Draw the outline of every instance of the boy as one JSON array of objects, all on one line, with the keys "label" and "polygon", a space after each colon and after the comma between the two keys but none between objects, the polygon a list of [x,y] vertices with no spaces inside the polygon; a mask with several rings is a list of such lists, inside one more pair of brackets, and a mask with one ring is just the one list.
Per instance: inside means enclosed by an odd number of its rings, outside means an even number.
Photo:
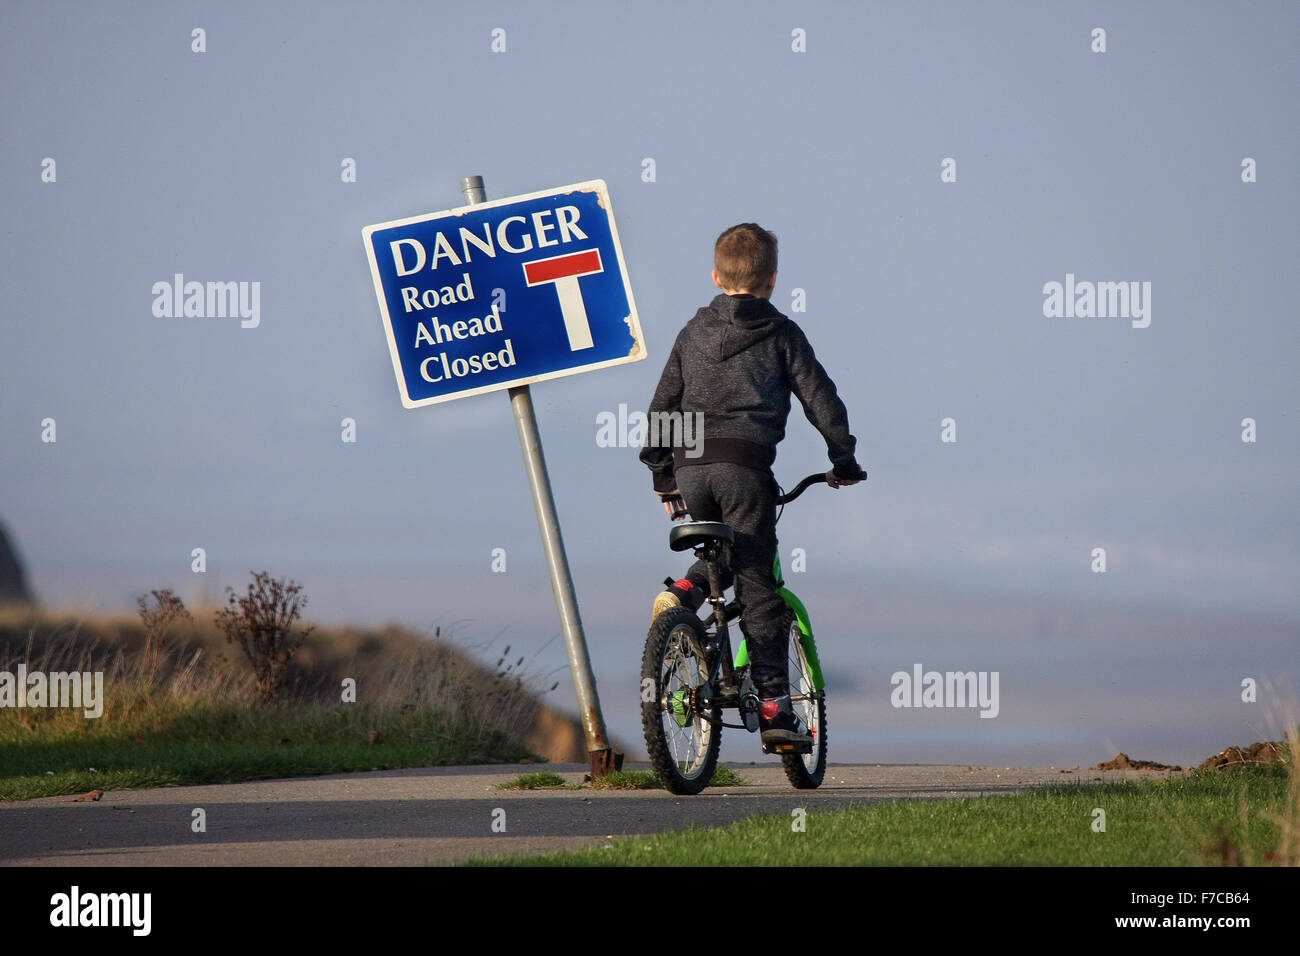
[{"label": "boy", "polygon": [[[833,467],[826,475],[831,488],[855,484],[867,476],[854,457],[856,439],[849,433],[846,407],[800,328],[770,304],[777,271],[777,237],[752,222],[726,229],[716,241],[713,280],[722,293],[700,310],[678,335],[647,412],[701,413],[701,427],[690,453],[651,434],[639,457],[654,472],[654,488],[672,514],[671,499],[681,495],[694,520],[724,521],[733,528],[732,568],[736,597],[744,612],[741,623],[752,663],[751,676],[761,701],[760,726],[764,748],[780,743],[809,746],[813,740],[794,716],[788,689],[788,631],[783,628],[785,603],[776,592],[773,565],[776,554],[775,515],[776,482],[770,470],[785,429],[792,394],[798,398],[808,419],[825,438]],[[709,591],[705,564],[696,562],[685,576],[655,598],[653,615],[682,604],[697,610]]]}]

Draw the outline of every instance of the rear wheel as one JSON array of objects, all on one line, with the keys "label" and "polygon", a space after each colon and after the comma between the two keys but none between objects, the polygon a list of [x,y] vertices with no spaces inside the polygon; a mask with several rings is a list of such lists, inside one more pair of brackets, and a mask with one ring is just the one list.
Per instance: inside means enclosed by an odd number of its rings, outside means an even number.
[{"label": "rear wheel", "polygon": [[667,609],[656,618],[647,637],[642,666],[642,712],[645,741],[652,766],[664,786],[674,794],[697,794],[709,784],[717,765],[721,734],[720,711],[714,704],[709,678],[709,663],[704,657],[707,631],[697,615],[686,607]]},{"label": "rear wheel", "polygon": [[791,784],[798,789],[813,789],[819,787],[824,778],[827,761],[826,708],[824,689],[818,693],[814,686],[813,677],[803,645],[802,633],[796,620],[790,625],[789,644],[789,681],[792,707],[797,717],[807,728],[814,741],[811,754],[783,754],[782,761],[787,777]]}]

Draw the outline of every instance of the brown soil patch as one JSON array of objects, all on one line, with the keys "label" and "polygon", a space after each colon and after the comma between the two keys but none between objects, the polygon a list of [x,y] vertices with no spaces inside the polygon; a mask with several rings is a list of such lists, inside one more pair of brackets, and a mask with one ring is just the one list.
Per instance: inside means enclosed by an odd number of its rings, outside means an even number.
[{"label": "brown soil patch", "polygon": [[1152,761],[1140,760],[1134,761],[1124,753],[1120,753],[1111,760],[1101,763],[1091,769],[1096,770],[1145,770],[1178,771],[1182,770],[1180,766],[1167,765]]},{"label": "brown soil patch", "polygon": [[1202,762],[1196,769],[1207,769],[1252,763],[1266,764],[1277,762],[1285,762],[1287,758],[1286,744],[1281,740],[1271,742],[1255,742],[1245,748],[1232,746]]}]

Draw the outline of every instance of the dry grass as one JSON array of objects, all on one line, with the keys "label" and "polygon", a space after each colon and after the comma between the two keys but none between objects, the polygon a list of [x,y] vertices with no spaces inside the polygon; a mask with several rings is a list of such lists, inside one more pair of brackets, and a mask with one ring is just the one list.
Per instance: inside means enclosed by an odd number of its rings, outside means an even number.
[{"label": "dry grass", "polygon": [[[293,660],[279,701],[266,702],[246,661],[230,652],[210,615],[197,610],[192,620],[174,614],[165,640],[138,618],[49,614],[29,609],[0,609],[0,671],[14,672],[20,662],[30,672],[103,672],[102,716],[88,719],[82,709],[61,707],[5,708],[0,714],[0,800],[74,791],[94,786],[148,786],[388,767],[512,761],[531,756],[526,740],[542,709],[540,681],[521,672],[522,660],[495,671],[477,662],[469,652],[440,637],[429,639],[403,629],[319,628]],[[355,687],[355,702],[344,701],[347,687]],[[118,774],[110,782],[86,774]]]},{"label": "dry grass", "polygon": [[1300,762],[1297,758],[1300,753],[1300,726],[1292,726],[1287,734],[1289,770],[1288,777],[1288,788],[1285,806],[1277,821],[1279,826],[1280,835],[1278,848],[1275,854],[1275,862],[1288,866],[1300,866]]},{"label": "dry grass", "polygon": [[[526,672],[524,657],[515,654],[511,663],[500,660],[495,671],[440,633],[431,639],[395,625],[376,628],[320,627],[292,660],[282,698],[289,703],[340,703],[343,678],[356,680],[358,702],[393,706],[440,707],[446,704],[462,712],[481,711],[484,704],[504,720],[513,722],[531,717],[540,705],[539,696],[554,688]],[[256,697],[256,680],[239,656],[231,653],[220,630],[212,623],[214,608],[194,609],[192,620],[174,616],[166,644],[152,636],[137,616],[54,613],[4,605],[0,610],[0,670],[12,670],[20,661],[31,671],[104,671],[106,685],[120,690],[149,685],[151,676],[165,696],[197,694],[250,701]]]}]

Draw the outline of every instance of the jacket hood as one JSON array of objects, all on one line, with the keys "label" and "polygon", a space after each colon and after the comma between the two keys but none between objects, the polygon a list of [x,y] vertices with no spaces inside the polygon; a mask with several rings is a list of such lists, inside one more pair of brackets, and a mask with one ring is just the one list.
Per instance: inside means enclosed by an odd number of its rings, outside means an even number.
[{"label": "jacket hood", "polygon": [[772,335],[788,319],[767,300],[747,295],[729,295],[724,293],[715,297],[709,305],[700,309],[696,317],[701,323],[700,331],[705,338],[705,351],[716,356],[719,361],[728,359]]}]

